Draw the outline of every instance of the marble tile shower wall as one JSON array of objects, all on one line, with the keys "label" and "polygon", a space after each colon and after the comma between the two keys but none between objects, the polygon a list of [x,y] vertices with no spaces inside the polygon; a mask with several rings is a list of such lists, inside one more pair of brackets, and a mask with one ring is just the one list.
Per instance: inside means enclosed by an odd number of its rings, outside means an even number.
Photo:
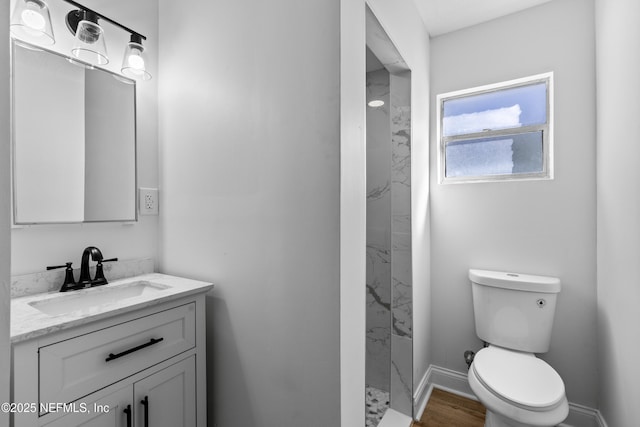
[{"label": "marble tile shower wall", "polygon": [[395,85],[405,87],[396,75],[391,75],[392,96],[391,109],[391,182],[392,205],[391,238],[392,313],[391,394],[391,408],[412,417],[413,387],[412,374],[413,370],[412,315],[412,276],[411,253],[411,184],[410,113],[409,100],[395,95],[404,91],[394,89]]},{"label": "marble tile shower wall", "polygon": [[367,99],[381,99],[385,101],[385,107],[367,109],[367,355],[366,380],[368,385],[384,391],[390,391],[392,408],[407,415],[412,416],[412,291],[411,258],[411,169],[410,76],[406,75],[391,75],[385,70],[367,73]]},{"label": "marble tile shower wall", "polygon": [[366,379],[367,385],[388,393],[390,389],[391,363],[391,252],[391,160],[389,100],[389,75],[386,69],[367,73],[367,100],[380,99],[386,103],[380,108],[367,108],[367,238],[366,257],[367,261],[366,278],[367,301],[366,324],[367,329],[366,344]]}]

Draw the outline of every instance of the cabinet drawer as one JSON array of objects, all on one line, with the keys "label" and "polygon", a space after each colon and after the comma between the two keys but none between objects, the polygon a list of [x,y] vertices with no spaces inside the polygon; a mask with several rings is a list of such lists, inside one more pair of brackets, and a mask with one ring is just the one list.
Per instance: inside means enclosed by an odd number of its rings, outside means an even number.
[{"label": "cabinet drawer", "polygon": [[40,403],[63,403],[70,402],[187,350],[195,347],[195,304],[192,303],[158,313],[39,348],[39,389]]}]

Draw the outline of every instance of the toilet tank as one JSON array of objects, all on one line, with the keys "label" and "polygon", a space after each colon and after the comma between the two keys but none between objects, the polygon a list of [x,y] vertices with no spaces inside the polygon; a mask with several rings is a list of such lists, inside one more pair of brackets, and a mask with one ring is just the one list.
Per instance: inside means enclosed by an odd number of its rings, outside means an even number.
[{"label": "toilet tank", "polygon": [[559,278],[512,273],[469,269],[469,279],[471,279],[476,333],[479,338],[491,344],[510,349],[534,353],[548,352],[555,312],[557,294],[561,291],[561,284]]}]

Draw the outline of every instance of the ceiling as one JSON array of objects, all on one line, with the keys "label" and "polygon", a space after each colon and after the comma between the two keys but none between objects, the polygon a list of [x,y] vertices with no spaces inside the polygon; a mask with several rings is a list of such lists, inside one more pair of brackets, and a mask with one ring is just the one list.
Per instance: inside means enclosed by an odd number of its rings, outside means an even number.
[{"label": "ceiling", "polygon": [[552,0],[413,0],[427,28],[429,34],[433,37],[494,19],[551,1]]}]

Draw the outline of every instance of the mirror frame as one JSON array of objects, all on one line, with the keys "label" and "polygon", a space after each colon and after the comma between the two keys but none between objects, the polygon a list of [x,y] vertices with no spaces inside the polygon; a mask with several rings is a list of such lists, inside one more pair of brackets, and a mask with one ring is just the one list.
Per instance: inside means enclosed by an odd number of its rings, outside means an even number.
[{"label": "mirror frame", "polygon": [[75,66],[85,65],[68,56],[56,51],[17,40],[11,37],[10,60],[10,135],[11,142],[10,149],[11,165],[10,169],[11,183],[11,223],[13,228],[18,227],[38,225],[75,224],[110,223],[131,223],[139,221],[138,202],[138,158],[137,87],[137,82],[122,75],[101,67],[88,65],[84,66],[85,70],[90,69],[111,74],[116,80],[120,80],[124,84],[131,85],[133,89],[133,142],[134,168],[133,191],[134,195],[133,218],[127,219],[113,219],[73,221],[21,222],[16,221],[17,216],[16,195],[18,191],[15,178],[16,158],[15,104],[15,83],[14,85],[16,46],[55,55],[76,64],[69,64]]}]

